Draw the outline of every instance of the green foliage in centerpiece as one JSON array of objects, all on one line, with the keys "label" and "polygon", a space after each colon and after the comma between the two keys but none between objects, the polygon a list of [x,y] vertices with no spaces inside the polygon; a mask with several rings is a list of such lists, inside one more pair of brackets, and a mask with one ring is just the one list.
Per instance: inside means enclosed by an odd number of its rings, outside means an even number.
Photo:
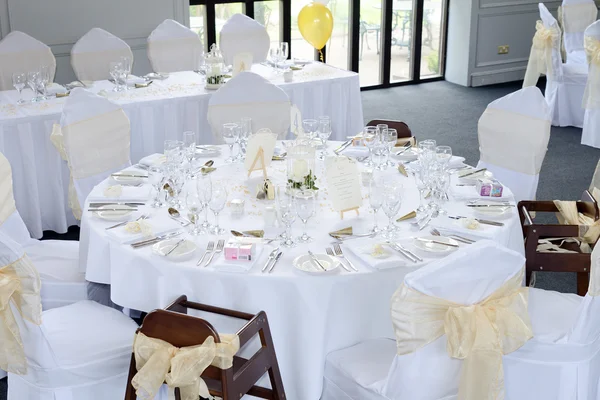
[{"label": "green foliage in centerpiece", "polygon": [[293,179],[288,179],[288,182],[293,189],[302,189],[319,190],[315,183],[316,183],[317,177],[312,173],[311,169],[308,174],[309,175],[304,176],[303,180],[299,181],[291,180]]},{"label": "green foliage in centerpiece", "polygon": [[213,76],[208,76],[206,79],[206,83],[209,84],[214,85],[223,84],[227,75],[217,75]]}]

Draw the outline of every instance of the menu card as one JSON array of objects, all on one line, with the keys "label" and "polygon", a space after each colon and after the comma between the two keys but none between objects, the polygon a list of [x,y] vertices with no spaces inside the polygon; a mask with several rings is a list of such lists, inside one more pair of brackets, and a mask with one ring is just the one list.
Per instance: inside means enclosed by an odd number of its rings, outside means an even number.
[{"label": "menu card", "polygon": [[235,55],[233,59],[233,63],[232,76],[234,77],[241,72],[246,71],[250,71],[253,61],[253,57],[252,53],[248,52],[243,52]]},{"label": "menu card", "polygon": [[[270,165],[276,144],[277,134],[273,133],[267,129],[262,129],[250,136],[247,143],[246,151],[245,166],[246,170],[250,171],[258,169],[265,169]],[[257,157],[262,158],[255,163]],[[258,153],[262,151],[262,155]]]},{"label": "menu card", "polygon": [[334,210],[340,212],[359,208],[362,204],[362,199],[360,177],[356,161],[350,159],[346,157],[329,157],[326,161],[326,176],[328,193]]}]

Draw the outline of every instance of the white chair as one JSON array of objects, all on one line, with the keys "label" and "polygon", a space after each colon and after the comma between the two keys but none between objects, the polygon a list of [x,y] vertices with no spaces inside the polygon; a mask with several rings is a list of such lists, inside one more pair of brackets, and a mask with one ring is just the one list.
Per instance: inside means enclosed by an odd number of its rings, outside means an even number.
[{"label": "white chair", "polygon": [[[470,311],[477,313],[486,309],[468,306],[481,302],[503,285],[510,283],[518,286],[523,275],[524,257],[490,242],[479,242],[446,258],[431,264],[406,276],[402,287],[397,291],[392,300],[392,314],[397,340],[383,339],[369,340],[328,355],[325,370],[323,400],[343,399],[378,400],[399,400],[408,399],[431,400],[456,400],[460,379],[473,375],[478,379],[475,385],[467,385],[471,389],[486,388],[485,368],[469,369],[478,366],[467,360],[453,358],[448,355],[455,352],[456,341],[448,339],[444,332],[445,327],[463,339],[468,339],[467,324],[458,324],[457,316],[464,316],[470,323]],[[504,336],[505,344],[501,362],[490,376],[497,379],[497,390],[504,391],[506,400],[540,399],[549,400],[596,400],[599,394],[600,364],[600,282],[598,272],[600,253],[596,251],[589,293],[585,297],[542,290],[521,288],[510,296],[519,317],[511,316],[513,322],[509,327],[522,334]],[[455,304],[431,320],[423,314],[436,308],[440,298],[442,303],[448,301]],[[488,392],[481,396],[472,391],[467,398],[478,399],[504,398]],[[476,356],[478,352],[471,349],[469,340],[465,340],[463,349],[468,356]],[[489,361],[499,353],[480,353],[481,359]],[[485,317],[476,334],[486,333]],[[422,335],[428,328],[439,335]],[[428,337],[434,340],[424,343],[422,337]],[[534,336],[519,347],[532,332]],[[495,308],[496,315],[500,316],[502,310]],[[503,370],[504,380],[496,373]],[[517,336],[523,339],[511,343]]]},{"label": "white chair", "polygon": [[581,144],[590,146],[600,148],[600,50],[600,20],[590,25],[585,31],[585,50],[588,54],[589,64],[589,75],[585,90],[583,101],[583,106],[585,109],[584,121],[582,133]]},{"label": "white chair", "polygon": [[48,66],[51,75],[50,82],[53,82],[56,66],[56,60],[51,50],[48,46],[34,38],[20,31],[13,31],[0,41],[0,91],[13,90],[12,74],[16,72],[21,72],[25,73],[38,69],[42,66]]},{"label": "white chair", "polygon": [[510,189],[515,197],[516,201],[535,199],[539,180],[539,174],[547,149],[550,136],[551,125],[551,112],[543,96],[537,87],[527,87],[496,100],[489,104],[479,120],[478,131],[480,158],[477,168],[487,168],[496,178]]},{"label": "white chair", "polygon": [[23,247],[29,256],[36,264],[44,285],[42,291],[42,303],[45,310],[67,305],[82,300],[87,300],[87,284],[85,280],[84,273],[79,271],[79,243],[75,241],[46,240],[40,241],[30,237],[28,230],[15,206],[15,201],[13,196],[12,175],[11,166],[5,156],[0,153],[0,232],[6,235]]},{"label": "white chair", "polygon": [[128,44],[114,35],[100,28],[93,28],[78,40],[74,45],[71,51],[71,64],[77,78],[81,81],[89,81],[106,80],[110,78],[109,68],[111,62],[119,61],[121,57],[128,57],[133,64],[133,54]]},{"label": "white chair", "polygon": [[540,74],[546,74],[546,82],[545,97],[552,112],[552,125],[559,126],[570,126],[583,127],[584,111],[581,104],[587,79],[587,65],[575,63],[563,63],[560,51],[560,29],[556,20],[542,3],[539,3],[539,8],[541,20],[536,23],[536,33],[534,37],[526,72],[523,87],[535,86]]},{"label": "white chair", "polygon": [[283,90],[257,74],[245,71],[237,75],[220,88],[209,100],[208,113],[208,121],[213,134],[217,139],[221,138],[221,130],[224,123],[238,122],[244,117],[250,117],[252,121],[252,131],[256,132],[261,129],[266,128],[277,134],[282,138],[286,135],[290,126],[291,106],[288,96]]},{"label": "white chair", "polygon": [[176,21],[170,19],[166,19],[152,32],[148,38],[148,46],[147,53],[153,70],[158,73],[168,73],[180,71],[189,71],[198,70],[203,58],[204,48],[202,43],[198,34]]},{"label": "white chair", "polygon": [[255,20],[243,14],[233,14],[224,25],[220,32],[219,43],[219,47],[223,55],[226,64],[233,64],[233,59],[237,54],[248,52],[252,54],[253,58],[253,63],[260,63],[266,60],[270,46],[270,39],[268,34],[266,28]]},{"label": "white chair", "polygon": [[138,325],[120,312],[91,301],[82,301],[66,306],[42,312],[39,295],[40,281],[35,266],[17,243],[0,232],[0,276],[6,278],[0,286],[0,297],[9,301],[9,307],[0,310],[0,367],[8,371],[8,400],[34,399],[38,400],[109,399],[119,399],[124,397],[134,335]]},{"label": "white chair", "polygon": [[52,136],[52,141],[68,164],[71,174],[72,184],[69,191],[69,203],[76,218],[81,219],[81,208],[85,203],[87,197],[93,188],[108,177],[111,173],[119,171],[131,165],[130,158],[130,126],[129,119],[121,108],[107,99],[83,89],[74,89],[69,97],[63,110],[60,126],[56,124]]},{"label": "white chair", "polygon": [[596,21],[598,10],[594,0],[563,0],[559,17],[563,32],[563,42],[565,50],[567,63],[572,63],[587,64],[584,48],[584,32],[589,25]]}]

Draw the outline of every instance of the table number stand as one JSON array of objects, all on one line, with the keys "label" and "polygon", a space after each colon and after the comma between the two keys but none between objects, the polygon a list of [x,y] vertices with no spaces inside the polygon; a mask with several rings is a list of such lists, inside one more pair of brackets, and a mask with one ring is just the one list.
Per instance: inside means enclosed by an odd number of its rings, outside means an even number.
[{"label": "table number stand", "polygon": [[343,210],[340,211],[340,217],[343,221],[344,217],[344,213],[352,211],[355,211],[357,216],[359,216],[359,207],[354,207],[352,208],[351,208]]},{"label": "table number stand", "polygon": [[[267,172],[265,167],[264,152],[264,151],[262,147],[260,147],[257,153],[249,170],[248,171],[248,177],[254,171],[258,170],[262,170],[264,179],[266,180],[267,178]],[[256,166],[260,161],[260,167]]]}]

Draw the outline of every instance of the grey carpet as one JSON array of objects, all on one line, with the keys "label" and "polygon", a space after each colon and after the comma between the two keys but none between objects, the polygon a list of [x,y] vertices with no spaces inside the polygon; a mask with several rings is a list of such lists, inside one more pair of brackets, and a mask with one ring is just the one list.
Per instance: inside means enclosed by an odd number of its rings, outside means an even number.
[{"label": "grey carpet", "polygon": [[[429,138],[435,139],[438,143],[452,146],[454,153],[465,157],[468,163],[476,164],[479,157],[477,133],[477,122],[488,103],[520,88],[521,83],[513,83],[477,88],[465,88],[442,81],[382,90],[362,92],[365,122],[375,119],[397,119],[407,123],[415,136],[420,139]],[[549,147],[542,170],[537,195],[538,199],[578,199],[584,189],[588,188],[597,162],[600,155],[600,150],[580,145],[581,129],[553,127]],[[564,292],[576,292],[576,282],[573,274],[553,273],[540,273],[538,277],[537,287]],[[6,379],[0,381],[0,400],[6,400]],[[74,230],[62,238],[77,239],[78,231]],[[48,232],[44,238],[59,238]]]}]

